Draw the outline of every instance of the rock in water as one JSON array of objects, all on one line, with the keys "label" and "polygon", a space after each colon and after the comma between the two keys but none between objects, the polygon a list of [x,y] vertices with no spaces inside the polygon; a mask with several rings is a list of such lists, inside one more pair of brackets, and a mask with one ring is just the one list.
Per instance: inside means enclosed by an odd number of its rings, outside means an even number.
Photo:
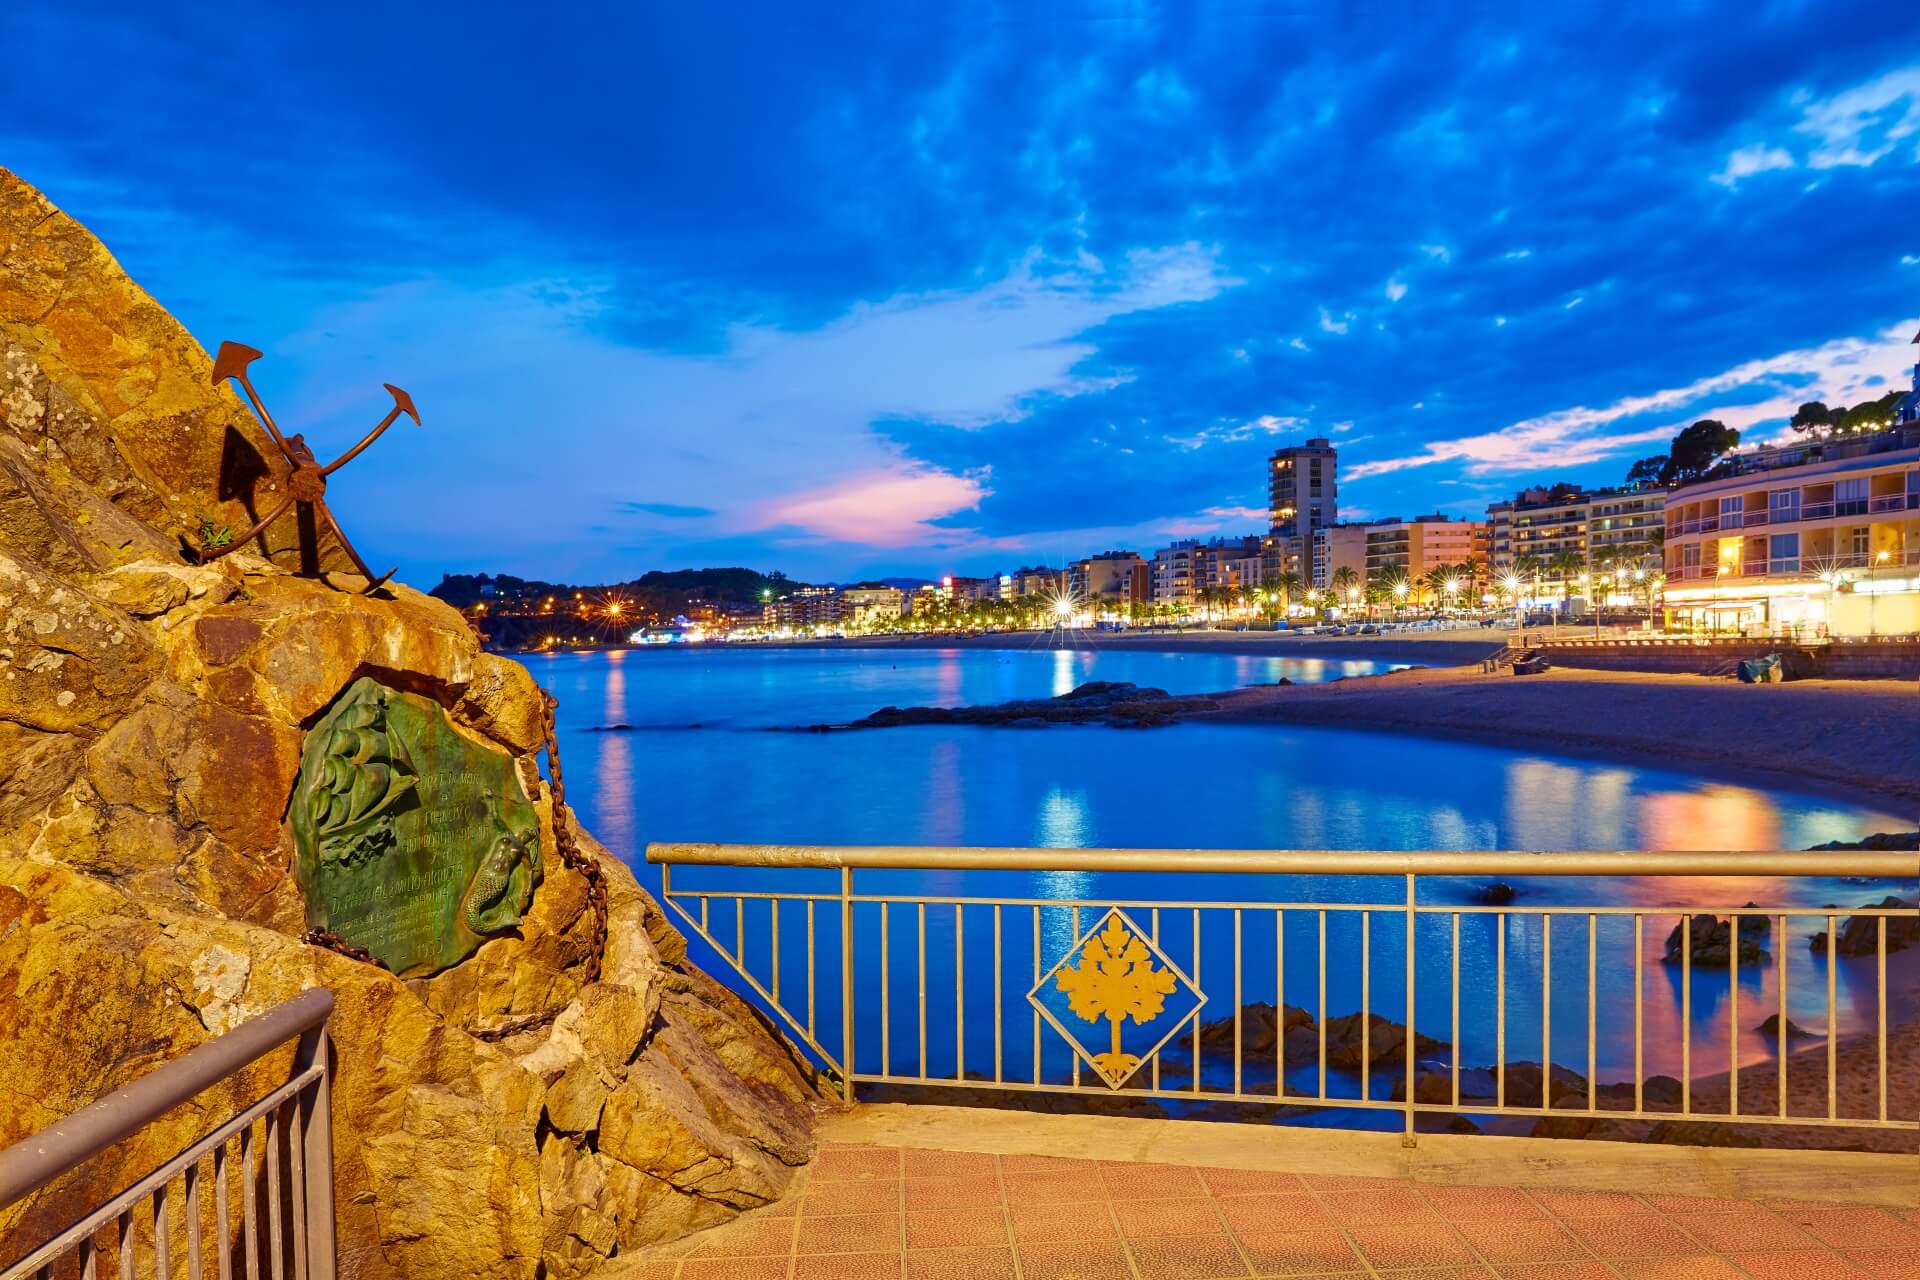
[{"label": "rock in water", "polygon": [[[389,600],[363,599],[296,575],[292,519],[267,542],[201,568],[185,563],[178,544],[204,521],[245,527],[259,487],[274,483],[265,441],[192,338],[126,276],[94,238],[14,176],[0,169],[0,761],[0,1133],[1,1146],[21,1139],[306,988],[323,984],[336,992],[334,1132],[341,1255],[356,1277],[574,1277],[616,1253],[681,1234],[779,1197],[811,1154],[811,1073],[748,1007],[687,962],[684,942],[624,866],[581,832],[578,844],[608,884],[607,936],[599,981],[587,982],[597,931],[585,876],[557,856],[552,795],[539,779],[541,696],[524,667],[483,652],[461,614],[397,583]],[[300,941],[313,905],[300,885],[291,812],[298,790],[315,860],[346,869],[380,865],[401,833],[455,829],[470,815],[478,835],[427,926],[458,933],[457,963],[430,956],[409,979]],[[0,1257],[63,1228],[80,1197],[104,1197],[285,1077],[285,1050],[243,1080],[221,1085],[46,1195],[0,1210]],[[329,720],[359,681],[389,691],[435,723],[423,737],[362,707]],[[382,884],[412,893],[446,865],[436,857]],[[478,762],[465,789],[442,786],[454,761]],[[499,1040],[474,1034],[525,1020],[531,1028]],[[321,723],[341,734],[309,751]]]}]

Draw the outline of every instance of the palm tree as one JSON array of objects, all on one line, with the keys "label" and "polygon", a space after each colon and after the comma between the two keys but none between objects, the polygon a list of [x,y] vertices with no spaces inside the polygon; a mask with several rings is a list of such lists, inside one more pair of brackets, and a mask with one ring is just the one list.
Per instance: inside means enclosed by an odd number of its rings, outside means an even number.
[{"label": "palm tree", "polygon": [[1341,566],[1331,575],[1330,584],[1336,594],[1335,602],[1343,607],[1349,606],[1353,594],[1361,585],[1361,577],[1351,566]]},{"label": "palm tree", "polygon": [[1423,585],[1428,593],[1430,602],[1437,602],[1449,595],[1448,586],[1453,580],[1453,570],[1445,566],[1437,566],[1423,579]]},{"label": "palm tree", "polygon": [[1300,573],[1289,570],[1279,574],[1275,584],[1280,596],[1280,606],[1283,611],[1289,610],[1296,597],[1301,593],[1303,583]]}]

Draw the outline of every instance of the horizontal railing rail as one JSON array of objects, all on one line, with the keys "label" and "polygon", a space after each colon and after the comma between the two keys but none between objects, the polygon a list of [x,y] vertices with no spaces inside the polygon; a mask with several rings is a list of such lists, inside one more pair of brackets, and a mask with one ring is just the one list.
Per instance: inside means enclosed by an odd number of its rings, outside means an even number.
[{"label": "horizontal railing rail", "polygon": [[[1755,879],[1781,887],[1808,875],[1920,884],[1920,852],[1586,852],[1141,850],[651,844],[665,903],[836,1077],[848,1099],[867,1086],[1128,1098],[1259,1119],[1273,1108],[1397,1117],[1405,1141],[1466,1116],[1498,1125],[1565,1117],[1874,1130],[1915,1129],[1889,1105],[1889,1083],[1920,1064],[1890,1061],[1888,932],[1920,917],[1912,907],[1757,904]],[[1220,880],[1171,892],[1091,892],[1083,874],[1252,876],[1282,896],[1307,877],[1361,877],[1347,887],[1370,901],[1327,900],[1324,879],[1303,898],[1204,897]],[[1591,902],[1435,901],[1484,877],[1592,879]],[[1735,900],[1648,906],[1622,888],[1640,878],[1690,882]],[[1705,1048],[1695,1013],[1727,1016]],[[1826,1096],[1808,1101],[1788,1089],[1804,1072]],[[689,885],[685,875],[727,868],[725,883]],[[1824,1054],[1801,1025],[1824,1012]],[[1774,1021],[1758,1032],[1745,1019],[1770,1011]],[[1649,1070],[1650,1049],[1673,1074]]]},{"label": "horizontal railing rail", "polygon": [[[289,1078],[103,1203],[78,1213],[71,1224],[0,1271],[0,1280],[47,1279],[69,1258],[82,1277],[93,1277],[108,1257],[116,1275],[138,1275],[142,1242],[155,1278],[170,1277],[180,1257],[189,1280],[199,1280],[209,1250],[221,1278],[231,1275],[235,1198],[245,1275],[290,1274],[298,1280],[332,1280],[335,1269],[330,1103],[331,1063],[325,1027],[335,1002],[330,991],[313,988],[243,1023],[0,1153],[0,1211],[32,1195],[292,1041],[297,1041]],[[229,1145],[240,1139],[239,1186],[234,1188]],[[212,1190],[207,1194],[202,1164],[212,1158]],[[111,1225],[111,1245],[100,1244]]]}]

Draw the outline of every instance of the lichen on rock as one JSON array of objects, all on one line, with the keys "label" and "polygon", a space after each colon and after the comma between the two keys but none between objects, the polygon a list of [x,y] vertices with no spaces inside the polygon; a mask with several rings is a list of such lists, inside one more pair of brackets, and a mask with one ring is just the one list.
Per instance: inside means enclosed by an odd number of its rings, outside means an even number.
[{"label": "lichen on rock", "polygon": [[[275,483],[264,437],[229,392],[211,386],[208,356],[82,229],[16,177],[0,169],[0,758],[0,1146],[19,1140],[306,988],[322,984],[336,993],[335,1172],[343,1273],[368,1277],[580,1277],[619,1253],[670,1238],[779,1197],[812,1152],[812,1113],[822,1102],[805,1061],[748,1006],[688,963],[684,943],[625,865],[579,833],[607,886],[607,933],[597,982],[588,980],[598,935],[586,877],[556,856],[553,795],[539,780],[542,695],[523,666],[485,653],[459,613],[398,583],[374,600],[301,576],[289,526],[207,568],[186,564],[179,542],[203,515],[242,527]],[[456,732],[510,758],[534,808],[545,877],[513,929],[488,935],[467,960],[410,980],[301,940],[306,918],[286,816],[308,731],[365,676],[437,703]],[[60,1228],[81,1196],[104,1197],[285,1077],[287,1048],[39,1195],[0,1212],[0,1264]]]}]

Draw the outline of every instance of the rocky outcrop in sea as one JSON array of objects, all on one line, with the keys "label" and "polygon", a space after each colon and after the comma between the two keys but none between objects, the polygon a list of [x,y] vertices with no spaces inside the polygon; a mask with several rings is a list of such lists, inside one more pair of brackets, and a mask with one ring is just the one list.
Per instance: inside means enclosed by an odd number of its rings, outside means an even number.
[{"label": "rocky outcrop in sea", "polygon": [[1217,709],[1219,704],[1209,697],[1169,695],[1165,690],[1123,682],[1094,681],[1053,698],[1017,700],[988,706],[883,708],[862,719],[847,724],[810,726],[815,731],[886,728],[916,725],[992,725],[1023,728],[1065,723],[1098,723],[1125,728],[1149,728],[1171,724],[1184,715]]}]

